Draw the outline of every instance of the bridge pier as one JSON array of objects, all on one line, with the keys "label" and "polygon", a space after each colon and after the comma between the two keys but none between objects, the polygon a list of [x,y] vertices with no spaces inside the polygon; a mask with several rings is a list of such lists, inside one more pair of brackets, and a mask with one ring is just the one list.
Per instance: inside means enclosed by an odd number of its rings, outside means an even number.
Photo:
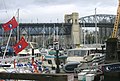
[{"label": "bridge pier", "polygon": [[[65,23],[71,23],[72,23],[71,36],[73,47],[79,47],[80,45],[80,27],[78,19],[79,21],[79,14],[75,12],[71,14],[66,14],[65,17]],[[70,21],[71,21],[72,22],[70,22]]]}]

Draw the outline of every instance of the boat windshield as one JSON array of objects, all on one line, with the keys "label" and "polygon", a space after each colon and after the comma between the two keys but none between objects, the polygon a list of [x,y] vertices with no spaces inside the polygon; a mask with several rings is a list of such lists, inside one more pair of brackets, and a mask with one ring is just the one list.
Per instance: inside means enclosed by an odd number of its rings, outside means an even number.
[{"label": "boat windshield", "polygon": [[82,57],[87,54],[87,50],[69,50],[68,52],[68,56],[82,56]]}]

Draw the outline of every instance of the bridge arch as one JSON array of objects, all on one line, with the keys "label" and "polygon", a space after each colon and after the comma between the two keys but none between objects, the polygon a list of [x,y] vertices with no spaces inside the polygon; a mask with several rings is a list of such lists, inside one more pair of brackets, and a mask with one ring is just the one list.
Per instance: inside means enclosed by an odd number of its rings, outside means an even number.
[{"label": "bridge arch", "polygon": [[[115,19],[115,15],[109,14],[96,14],[96,17],[97,23],[114,23]],[[90,15],[88,16],[87,16],[79,18],[79,22],[82,23],[95,23],[95,15]]]}]

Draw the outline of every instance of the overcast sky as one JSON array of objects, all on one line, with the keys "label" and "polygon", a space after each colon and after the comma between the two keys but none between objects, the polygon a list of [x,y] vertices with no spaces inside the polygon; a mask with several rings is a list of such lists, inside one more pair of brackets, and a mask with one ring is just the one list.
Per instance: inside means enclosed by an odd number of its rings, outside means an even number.
[{"label": "overcast sky", "polygon": [[53,23],[60,22],[58,23],[64,22],[64,15],[67,14],[71,14],[73,12],[78,12],[79,14],[79,18],[82,17],[95,14],[95,8],[97,8],[97,14],[113,14],[115,15],[117,10],[118,4],[118,0],[0,0],[0,22],[5,22],[12,18],[12,16],[16,16],[17,18],[17,9],[19,9],[19,22],[23,22],[30,23],[32,22],[37,23],[37,22],[42,23]]}]

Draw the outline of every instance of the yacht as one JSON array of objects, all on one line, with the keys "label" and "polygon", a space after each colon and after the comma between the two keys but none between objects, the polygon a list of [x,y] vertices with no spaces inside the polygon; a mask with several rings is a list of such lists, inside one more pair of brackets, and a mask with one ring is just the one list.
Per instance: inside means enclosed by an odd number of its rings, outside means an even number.
[{"label": "yacht", "polygon": [[[42,65],[45,67],[52,68],[56,69],[57,68],[56,61],[57,59],[56,52],[57,54],[56,50],[52,49],[50,50],[49,50],[47,54],[43,55],[43,60]],[[67,58],[67,54],[66,56],[62,50],[59,50],[58,55],[59,60],[59,64],[60,66],[58,67],[62,68],[62,66],[60,65],[65,64]]]},{"label": "yacht", "polygon": [[74,72],[74,69],[77,68],[78,65],[82,65],[87,64],[92,65],[94,63],[98,63],[99,64],[104,63],[105,59],[105,49],[99,48],[94,48],[86,47],[83,47],[79,48],[69,49],[67,52],[67,57],[66,64],[65,64],[63,69],[64,69],[65,72]]}]

